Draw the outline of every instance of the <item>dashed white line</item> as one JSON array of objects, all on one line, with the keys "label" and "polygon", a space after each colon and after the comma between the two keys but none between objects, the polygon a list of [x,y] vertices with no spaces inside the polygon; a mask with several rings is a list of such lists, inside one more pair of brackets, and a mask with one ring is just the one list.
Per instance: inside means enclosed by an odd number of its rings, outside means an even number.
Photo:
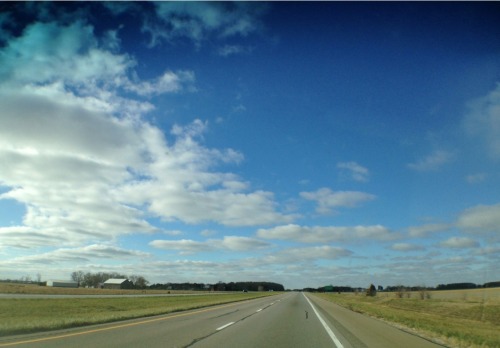
[{"label": "dashed white line", "polygon": [[305,294],[303,294],[309,304],[312,308],[314,312],[325,329],[333,341],[337,348],[344,348],[340,341],[338,339],[330,328],[322,318],[316,309],[310,301]]},{"label": "dashed white line", "polygon": [[261,309],[259,309],[255,312],[259,312],[263,310],[262,307]]},{"label": "dashed white line", "polygon": [[229,326],[234,324],[234,322],[229,322],[231,323],[228,323],[216,329],[218,331],[222,330],[228,327]]}]

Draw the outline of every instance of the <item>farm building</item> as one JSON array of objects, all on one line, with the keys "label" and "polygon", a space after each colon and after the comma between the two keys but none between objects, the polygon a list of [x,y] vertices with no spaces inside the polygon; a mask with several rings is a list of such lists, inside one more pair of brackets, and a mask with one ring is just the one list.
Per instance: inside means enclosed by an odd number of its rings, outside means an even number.
[{"label": "farm building", "polygon": [[130,281],[127,279],[109,279],[103,283],[103,288],[106,289],[129,289],[133,288],[134,284]]},{"label": "farm building", "polygon": [[77,282],[60,280],[47,280],[46,285],[46,286],[55,287],[75,288],[79,287]]}]

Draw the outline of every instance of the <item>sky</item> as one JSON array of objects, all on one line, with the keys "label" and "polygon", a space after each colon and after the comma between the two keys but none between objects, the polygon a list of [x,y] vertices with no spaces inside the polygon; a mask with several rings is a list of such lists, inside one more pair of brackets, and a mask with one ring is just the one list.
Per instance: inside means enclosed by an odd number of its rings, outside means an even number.
[{"label": "sky", "polygon": [[153,2],[33,2],[0,4],[0,279],[69,279],[71,272],[114,272],[144,276],[151,283],[190,282],[273,281],[289,289],[330,285],[360,286],[379,285],[433,286],[460,282],[482,283],[500,280],[500,4],[496,2],[362,2]]}]

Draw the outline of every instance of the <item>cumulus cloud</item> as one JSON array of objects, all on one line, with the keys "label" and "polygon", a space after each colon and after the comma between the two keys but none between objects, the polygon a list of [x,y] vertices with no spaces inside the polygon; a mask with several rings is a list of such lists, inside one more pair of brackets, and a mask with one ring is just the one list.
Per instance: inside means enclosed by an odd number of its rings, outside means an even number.
[{"label": "cumulus cloud", "polygon": [[357,191],[340,191],[334,192],[328,188],[322,188],[313,192],[301,192],[300,196],[305,199],[309,200],[316,201],[318,205],[316,211],[321,214],[330,214],[334,208],[345,207],[355,207],[364,202],[374,200],[377,196],[370,194]]},{"label": "cumulus cloud", "polygon": [[180,71],[174,72],[170,71],[166,71],[159,77],[151,81],[147,81],[136,83],[127,83],[125,86],[126,89],[134,92],[142,96],[148,96],[162,94],[164,93],[177,92],[184,90],[194,90],[192,84],[196,78],[192,71]]},{"label": "cumulus cloud", "polygon": [[452,237],[440,243],[440,246],[448,248],[461,249],[470,248],[474,248],[479,246],[478,242],[470,238],[464,237]]},{"label": "cumulus cloud", "polygon": [[183,239],[181,240],[153,240],[148,244],[159,249],[170,250],[174,250],[178,251],[182,254],[189,254],[208,251],[212,250],[212,246],[206,243],[192,240]]},{"label": "cumulus cloud", "polygon": [[[69,25],[64,25],[54,22],[43,23],[39,22],[29,25],[20,37],[10,40],[8,44],[2,51],[2,64],[0,68],[0,75],[3,87],[29,88],[40,94],[44,89],[35,88],[45,86],[45,90],[51,85],[53,94],[57,89],[64,101],[69,100],[75,102],[83,100],[96,104],[101,112],[105,108],[119,107],[118,101],[122,102],[121,111],[133,105],[142,105],[133,100],[121,98],[113,91],[120,89],[134,92],[140,95],[151,95],[179,91],[194,82],[194,75],[192,71],[167,72],[152,81],[140,81],[133,70],[137,62],[129,55],[115,53],[102,47],[95,36],[93,27],[79,20]],[[78,94],[79,99],[71,94]],[[111,108],[105,111],[116,111]],[[115,47],[119,43],[115,41]]]},{"label": "cumulus cloud", "polygon": [[324,246],[293,248],[283,250],[264,257],[264,262],[271,264],[285,264],[290,263],[299,264],[323,259],[324,260],[333,260],[351,256],[354,252],[343,248],[324,245]]},{"label": "cumulus cloud", "polygon": [[362,182],[367,182],[369,179],[370,173],[368,169],[362,166],[355,162],[339,162],[336,167],[342,170],[343,170],[344,175],[348,176],[350,179],[355,181]]},{"label": "cumulus cloud", "polygon": [[181,239],[183,240],[155,240],[149,243],[153,247],[166,250],[173,250],[178,251],[182,254],[192,254],[201,252],[205,252],[217,250],[242,251],[247,251],[265,248],[270,246],[269,243],[254,238],[239,236],[224,236],[224,239],[211,239],[202,242],[191,240]]},{"label": "cumulus cloud", "polygon": [[246,54],[250,53],[252,51],[252,47],[250,47],[239,45],[225,45],[223,46],[218,48],[217,53],[219,55],[225,57],[232,56],[230,55]]},{"label": "cumulus cloud", "polygon": [[270,245],[269,243],[253,238],[248,237],[236,236],[225,236],[221,242],[222,247],[234,251],[246,251],[259,249],[269,247]]},{"label": "cumulus cloud", "polygon": [[428,224],[417,226],[412,226],[408,228],[409,235],[412,237],[425,237],[429,235],[434,233],[443,232],[449,230],[452,226],[451,224],[439,223],[435,223],[433,224]]},{"label": "cumulus cloud", "polygon": [[163,41],[171,41],[181,38],[187,38],[198,44],[210,35],[220,38],[226,38],[236,36],[246,36],[259,30],[262,25],[260,19],[266,10],[266,6],[261,4],[254,4],[250,5],[243,3],[218,3],[212,2],[202,3],[180,2],[159,2],[155,4],[155,17],[146,17],[142,30],[151,35],[151,46],[154,46]]},{"label": "cumulus cloud", "polygon": [[495,158],[500,158],[500,83],[497,83],[497,87],[485,96],[477,99],[469,103],[469,108],[468,113],[464,119],[463,124],[466,132],[471,136],[483,142],[491,156]]},{"label": "cumulus cloud", "polygon": [[481,205],[467,209],[460,214],[455,225],[465,232],[474,233],[500,233],[500,203],[495,205]]},{"label": "cumulus cloud", "polygon": [[[0,185],[4,188],[0,198],[14,200],[23,204],[27,210],[21,225],[0,228],[2,244],[21,248],[37,246],[73,246],[114,240],[122,234],[160,232],[147,219],[152,216],[188,222],[210,221],[233,226],[292,221],[293,217],[279,214],[272,193],[263,191],[248,192],[249,185],[234,174],[214,171],[219,163],[237,163],[243,160],[243,155],[233,149],[219,150],[202,146],[202,134],[209,124],[196,120],[187,126],[174,126],[170,139],[158,128],[144,120],[144,115],[154,109],[153,105],[139,97],[180,91],[187,85],[194,83],[194,75],[188,71],[175,72],[169,71],[149,81],[141,81],[134,72],[134,58],[107,50],[95,36],[92,26],[77,21],[67,25],[51,22],[32,24],[0,50],[2,61],[0,73]],[[123,96],[122,91],[136,92],[136,98]]]},{"label": "cumulus cloud", "polygon": [[392,251],[393,250],[398,251],[415,251],[424,250],[424,247],[423,247],[419,245],[408,243],[396,243],[391,246]]},{"label": "cumulus cloud", "polygon": [[308,243],[348,242],[353,242],[371,240],[387,241],[396,239],[399,236],[382,225],[362,226],[316,226],[312,227],[293,224],[289,224],[267,229],[260,229],[256,232],[258,237],[266,239],[291,240]]},{"label": "cumulus cloud", "polygon": [[35,255],[23,256],[19,257],[0,263],[10,267],[14,264],[19,266],[24,264],[31,265],[37,263],[47,265],[78,262],[79,263],[84,263],[98,259],[115,259],[120,260],[133,258],[142,259],[150,257],[150,254],[136,250],[129,250],[113,246],[100,244],[94,244],[76,248],[62,248],[52,251]]},{"label": "cumulus cloud", "polygon": [[443,150],[437,150],[429,155],[413,163],[407,165],[410,169],[422,172],[435,171],[440,169],[444,165],[452,161],[454,157],[453,153]]}]

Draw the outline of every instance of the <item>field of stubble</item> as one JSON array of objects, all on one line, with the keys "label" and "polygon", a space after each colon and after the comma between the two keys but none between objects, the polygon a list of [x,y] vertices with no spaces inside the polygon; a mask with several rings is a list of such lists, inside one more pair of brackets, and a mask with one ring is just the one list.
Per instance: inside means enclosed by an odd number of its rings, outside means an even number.
[{"label": "field of stubble", "polygon": [[403,329],[443,343],[449,347],[494,348],[500,347],[500,288],[441,291],[430,291],[424,294],[416,292],[411,292],[400,294],[385,292],[378,293],[376,297],[370,297],[363,294],[319,294],[321,297],[357,312],[379,318]]}]

